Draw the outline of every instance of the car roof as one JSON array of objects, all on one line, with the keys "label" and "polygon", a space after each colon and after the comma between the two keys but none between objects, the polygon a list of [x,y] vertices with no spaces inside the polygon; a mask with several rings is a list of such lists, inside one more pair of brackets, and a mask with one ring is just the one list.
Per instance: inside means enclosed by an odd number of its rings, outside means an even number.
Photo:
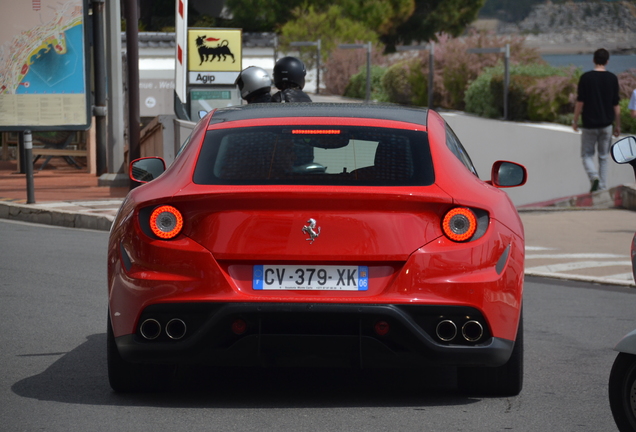
[{"label": "car roof", "polygon": [[397,105],[379,104],[343,103],[258,103],[217,109],[213,112],[209,124],[214,124],[231,121],[270,118],[303,117],[334,117],[363,118],[406,122],[426,126],[428,110],[422,108],[408,107]]}]

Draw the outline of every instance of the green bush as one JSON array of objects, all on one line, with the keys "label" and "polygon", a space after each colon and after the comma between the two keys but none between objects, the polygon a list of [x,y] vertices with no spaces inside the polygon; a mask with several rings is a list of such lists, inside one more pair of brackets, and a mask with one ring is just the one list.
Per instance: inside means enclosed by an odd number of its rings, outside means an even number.
[{"label": "green bush", "polygon": [[424,106],[428,106],[428,76],[423,74],[423,64],[417,57],[399,62],[388,68],[382,78],[381,83],[388,102],[411,105]]},{"label": "green bush", "polygon": [[617,76],[619,83],[619,93],[621,99],[627,98],[627,99],[631,98],[632,93],[635,88],[636,90],[636,68],[632,68],[618,74]]},{"label": "green bush", "polygon": [[[573,99],[572,92],[576,90],[576,82],[578,82],[578,72],[570,68],[558,68],[542,64],[529,64],[527,65],[514,65],[510,67],[510,78],[508,108],[508,119],[515,120],[554,121],[557,117],[573,109]],[[471,84],[466,92],[466,111],[490,118],[503,118],[503,83],[504,75],[503,64],[491,68],[487,69]],[[559,80],[553,77],[567,78]]]},{"label": "green bush", "polygon": [[[428,106],[428,89],[429,91],[428,73],[424,74],[424,64],[420,62],[416,63],[412,63],[410,69],[409,81],[412,91],[411,104],[418,106]],[[426,65],[426,70],[428,70],[428,65]]]},{"label": "green bush", "polygon": [[528,116],[529,120],[536,121],[557,122],[559,123],[570,124],[572,119],[577,90],[578,74],[574,74],[570,76],[555,76],[540,78],[533,86],[529,87],[527,91],[529,96],[528,103]]},{"label": "green bush", "polygon": [[[352,76],[344,92],[344,96],[347,97],[359,99],[366,99],[366,66],[362,67],[360,72]],[[389,100],[382,86],[382,78],[385,73],[386,68],[378,66],[371,66],[371,100],[379,102],[388,102]]]},{"label": "green bush", "polygon": [[465,94],[465,108],[466,112],[473,113],[488,118],[497,118],[502,117],[503,113],[496,108],[493,95],[490,84],[494,75],[503,73],[503,66],[485,69],[469,86]]},{"label": "green bush", "polygon": [[410,59],[399,62],[387,68],[385,73],[382,78],[381,83],[389,102],[400,104],[411,104],[413,91],[411,84],[411,64],[420,62],[416,59]]},{"label": "green bush", "polygon": [[636,118],[632,118],[630,112],[628,108],[629,99],[623,99],[620,101],[621,117],[621,132],[624,134],[636,135]]},{"label": "green bush", "polygon": [[443,68],[442,80],[446,95],[446,104],[448,108],[459,110],[465,110],[465,93],[470,81],[471,73],[470,66],[466,63],[461,63],[452,68],[450,67]]},{"label": "green bush", "polygon": [[[525,90],[534,83],[536,79],[527,75],[511,75],[508,91],[508,108],[507,119],[517,121],[527,120],[528,116],[528,102],[529,98]],[[490,86],[490,90],[493,96],[493,102],[495,107],[502,117],[504,113],[504,76],[497,74],[491,79]]]}]

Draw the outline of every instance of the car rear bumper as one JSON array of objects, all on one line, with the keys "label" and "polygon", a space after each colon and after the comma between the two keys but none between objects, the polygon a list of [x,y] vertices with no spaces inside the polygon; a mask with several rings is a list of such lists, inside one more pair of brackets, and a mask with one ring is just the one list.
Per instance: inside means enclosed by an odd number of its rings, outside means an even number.
[{"label": "car rear bumper", "polygon": [[124,359],[133,362],[177,363],[184,362],[203,362],[222,365],[319,366],[348,366],[379,367],[405,364],[414,365],[437,364],[463,366],[500,366],[508,360],[514,345],[514,341],[493,337],[487,320],[477,309],[459,306],[431,306],[370,304],[273,303],[178,303],[152,305],[145,309],[140,318],[136,333],[116,338],[117,347]]}]

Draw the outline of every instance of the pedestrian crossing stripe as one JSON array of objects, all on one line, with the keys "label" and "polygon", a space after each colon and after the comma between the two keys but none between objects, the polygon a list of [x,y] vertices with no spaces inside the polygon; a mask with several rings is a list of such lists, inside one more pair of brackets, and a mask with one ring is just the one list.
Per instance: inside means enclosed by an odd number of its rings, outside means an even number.
[{"label": "pedestrian crossing stripe", "polygon": [[626,258],[630,257],[627,255],[609,254],[597,253],[568,253],[564,254],[528,254],[524,257],[527,259],[609,259]]},{"label": "pedestrian crossing stripe", "polygon": [[577,270],[587,268],[593,268],[617,266],[627,266],[631,267],[631,261],[578,261],[574,262],[564,263],[546,265],[526,268],[526,271],[533,272],[560,272]]}]

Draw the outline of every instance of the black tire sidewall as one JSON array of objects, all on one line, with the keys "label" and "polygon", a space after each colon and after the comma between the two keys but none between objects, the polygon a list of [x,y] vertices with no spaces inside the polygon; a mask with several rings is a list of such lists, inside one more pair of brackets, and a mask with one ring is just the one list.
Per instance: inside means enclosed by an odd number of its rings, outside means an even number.
[{"label": "black tire sidewall", "polygon": [[623,432],[636,431],[636,415],[631,407],[630,400],[631,390],[636,380],[636,355],[624,353],[619,353],[611,369],[609,381],[609,400],[610,406],[614,419],[619,431]]}]

